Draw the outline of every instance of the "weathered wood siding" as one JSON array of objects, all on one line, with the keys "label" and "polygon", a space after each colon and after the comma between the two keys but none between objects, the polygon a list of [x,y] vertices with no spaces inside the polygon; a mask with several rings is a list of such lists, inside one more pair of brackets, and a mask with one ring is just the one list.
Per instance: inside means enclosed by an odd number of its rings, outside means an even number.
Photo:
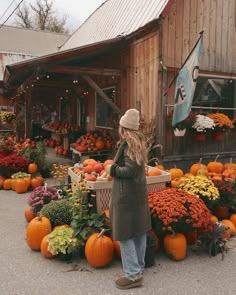
[{"label": "weathered wood siding", "polygon": [[149,121],[156,116],[156,111],[158,106],[161,102],[158,96],[159,62],[159,36],[157,31],[146,35],[145,37],[138,39],[132,42],[129,47],[129,51],[126,57],[126,76],[122,77],[121,86],[121,101],[122,109],[126,109],[132,107],[138,108],[145,120]]},{"label": "weathered wood siding", "polygon": [[201,70],[217,72],[236,73],[236,0],[175,0],[168,15],[163,22],[163,58],[165,66],[179,68],[190,52],[199,36],[199,32],[205,27],[201,64]]}]

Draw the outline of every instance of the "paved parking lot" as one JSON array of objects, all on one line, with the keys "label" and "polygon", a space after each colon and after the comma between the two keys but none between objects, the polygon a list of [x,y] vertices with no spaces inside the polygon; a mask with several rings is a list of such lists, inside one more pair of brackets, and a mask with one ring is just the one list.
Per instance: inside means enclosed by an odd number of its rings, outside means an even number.
[{"label": "paved parking lot", "polygon": [[[140,288],[123,291],[115,288],[114,283],[116,276],[122,272],[121,263],[116,258],[109,267],[102,269],[93,269],[85,262],[87,261],[76,256],[70,264],[54,259],[46,259],[38,252],[33,251],[29,249],[25,241],[25,234],[26,222],[24,218],[24,210],[28,204],[26,202],[28,194],[17,194],[12,191],[8,191],[0,190],[0,235],[1,239],[0,246],[0,295],[7,295],[80,295],[101,294],[105,295],[112,294],[134,294],[187,295],[191,294],[208,295],[234,295],[236,287],[235,275],[236,267],[236,238],[232,239],[230,245],[231,248],[222,262],[221,255],[210,258],[204,253],[194,253],[190,250],[186,259],[180,262],[175,262],[170,260],[162,253],[156,254],[156,266],[146,269],[144,276],[144,286]],[[69,271],[74,264],[80,269],[85,270]]]}]

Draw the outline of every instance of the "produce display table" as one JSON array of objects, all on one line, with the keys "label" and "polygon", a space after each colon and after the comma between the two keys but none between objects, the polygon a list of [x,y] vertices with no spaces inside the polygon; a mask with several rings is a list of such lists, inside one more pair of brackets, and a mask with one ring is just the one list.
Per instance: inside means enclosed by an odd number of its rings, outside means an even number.
[{"label": "produce display table", "polygon": [[79,163],[81,163],[86,159],[92,158],[98,160],[103,161],[110,157],[111,151],[112,150],[104,150],[94,151],[80,152],[76,150],[71,147],[70,148],[70,149],[72,153],[72,160],[73,164],[81,162]]},{"label": "produce display table", "polygon": [[[100,213],[102,212],[109,207],[109,203],[111,196],[112,185],[112,181],[86,181],[86,188],[91,191],[94,191],[96,196],[96,202],[97,212]],[[148,192],[161,189],[165,187],[167,182],[170,182],[171,178],[170,173],[169,173],[165,171],[161,171],[162,174],[157,176],[147,176],[146,178],[147,182],[147,186]],[[79,182],[80,180],[80,176],[74,173],[72,169],[74,167],[70,167],[68,170],[68,174],[71,182]],[[154,167],[149,167],[150,170]]]}]

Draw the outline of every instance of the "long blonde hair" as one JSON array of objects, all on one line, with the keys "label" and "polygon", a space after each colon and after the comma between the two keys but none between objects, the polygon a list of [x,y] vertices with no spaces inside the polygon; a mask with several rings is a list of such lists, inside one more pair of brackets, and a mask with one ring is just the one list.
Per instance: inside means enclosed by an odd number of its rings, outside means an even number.
[{"label": "long blonde hair", "polygon": [[138,129],[138,131],[127,129],[121,126],[119,126],[119,131],[120,139],[118,142],[118,146],[125,139],[127,143],[129,148],[127,153],[131,160],[136,161],[138,165],[147,164],[148,158],[147,151],[146,142],[144,134],[140,131]]}]

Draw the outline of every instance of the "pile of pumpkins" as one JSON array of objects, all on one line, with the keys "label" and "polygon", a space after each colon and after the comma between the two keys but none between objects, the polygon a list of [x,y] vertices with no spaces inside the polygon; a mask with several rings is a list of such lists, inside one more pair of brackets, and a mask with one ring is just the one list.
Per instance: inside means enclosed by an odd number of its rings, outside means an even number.
[{"label": "pile of pumpkins", "polygon": [[229,179],[235,181],[236,181],[236,164],[231,161],[227,163],[223,163],[219,161],[218,160],[219,155],[218,154],[214,161],[211,161],[206,164],[202,164],[202,159],[200,158],[199,162],[191,165],[189,170],[186,174],[182,169],[175,167],[171,168],[167,171],[171,174],[171,187],[176,187],[187,177],[199,175],[207,177],[213,181],[214,182],[218,181],[222,181],[224,179]]},{"label": "pile of pumpkins", "polygon": [[44,181],[44,179],[41,175],[37,174],[38,170],[38,166],[34,163],[30,163],[28,166],[28,173],[22,172],[18,172],[11,176],[11,178],[5,178],[1,176],[0,177],[0,189],[9,190],[13,190],[17,193],[24,193],[31,189],[35,189],[37,187],[42,185]]},{"label": "pile of pumpkins", "polygon": [[[119,242],[114,240],[109,236],[105,234],[105,230],[101,230],[101,232],[97,232],[92,234],[87,240],[85,246],[85,256],[87,261],[92,267],[97,268],[101,268],[109,265],[112,261],[115,256],[119,259],[121,259],[121,254],[120,249]],[[41,215],[36,216],[33,212],[31,207],[29,205],[25,210],[24,214],[27,222],[28,222],[26,229],[26,242],[29,248],[35,251],[40,251],[42,255],[46,258],[52,258],[56,256],[49,252],[48,247],[48,242],[47,238],[50,233],[56,228],[61,227],[59,226],[52,228],[50,220],[46,217]],[[155,233],[156,243],[155,250],[157,251],[159,248],[159,238]],[[107,209],[101,214],[105,213],[109,219],[109,210]],[[66,225],[68,227],[70,226]]]},{"label": "pile of pumpkins", "polygon": [[79,137],[75,142],[71,144],[71,147],[77,151],[82,152],[94,151],[94,152],[102,150],[110,150],[112,149],[113,141],[113,135],[111,132],[102,130],[104,131],[95,130],[87,133]]}]

